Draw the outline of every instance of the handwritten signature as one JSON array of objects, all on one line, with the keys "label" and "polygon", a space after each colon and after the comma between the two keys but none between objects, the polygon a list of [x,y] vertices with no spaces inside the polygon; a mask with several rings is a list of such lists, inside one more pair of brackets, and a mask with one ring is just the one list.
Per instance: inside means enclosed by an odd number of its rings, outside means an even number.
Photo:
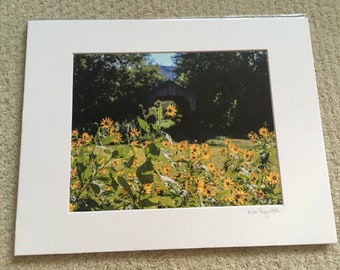
[{"label": "handwritten signature", "polygon": [[281,211],[278,207],[274,207],[268,208],[261,207],[257,208],[254,208],[248,209],[248,215],[262,215],[266,218],[268,219],[271,215],[276,214],[281,212]]}]

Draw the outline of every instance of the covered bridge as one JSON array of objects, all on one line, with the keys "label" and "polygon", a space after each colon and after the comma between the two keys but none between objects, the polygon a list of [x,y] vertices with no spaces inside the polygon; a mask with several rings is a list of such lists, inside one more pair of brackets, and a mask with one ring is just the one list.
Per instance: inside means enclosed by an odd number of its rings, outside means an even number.
[{"label": "covered bridge", "polygon": [[178,106],[179,112],[182,116],[184,121],[189,119],[192,113],[196,111],[196,96],[193,94],[185,90],[174,82],[169,80],[164,82],[152,92],[149,96],[147,100],[147,105],[151,105],[157,100],[173,100],[176,104]]}]

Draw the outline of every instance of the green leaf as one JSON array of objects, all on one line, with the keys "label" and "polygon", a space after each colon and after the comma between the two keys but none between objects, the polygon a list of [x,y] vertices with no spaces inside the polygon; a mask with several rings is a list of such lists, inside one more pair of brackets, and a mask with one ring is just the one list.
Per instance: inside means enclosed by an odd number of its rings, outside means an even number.
[{"label": "green leaf", "polygon": [[119,156],[119,152],[116,150],[111,153],[111,158],[115,158]]},{"label": "green leaf", "polygon": [[132,199],[134,200],[134,196],[133,194],[130,186],[125,179],[126,178],[124,178],[120,176],[118,176],[118,180],[119,184],[123,187]]},{"label": "green leaf", "polygon": [[88,160],[84,152],[84,151],[83,147],[80,151],[78,156],[77,157],[77,162],[85,164],[87,164]]},{"label": "green leaf", "polygon": [[141,207],[149,207],[158,205],[159,201],[159,197],[154,197],[150,198],[144,199],[138,202],[138,205]]},{"label": "green leaf", "polygon": [[160,124],[160,127],[166,129],[167,129],[173,126],[174,125],[176,124],[171,120],[169,119],[164,119],[166,120],[162,120]]},{"label": "green leaf", "polygon": [[276,196],[280,194],[281,194],[281,189],[279,185],[275,186],[275,188],[273,190],[273,194]]},{"label": "green leaf", "polygon": [[129,153],[130,150],[129,147],[124,146],[119,148],[118,149],[118,155],[123,158],[127,158],[126,157]]},{"label": "green leaf", "polygon": [[102,175],[97,177],[96,176],[96,180],[102,182],[106,184],[109,184],[111,180],[111,177],[107,175]]},{"label": "green leaf", "polygon": [[150,127],[148,123],[144,120],[139,117],[137,119],[140,127],[146,132],[149,133],[150,131]]},{"label": "green leaf", "polygon": [[162,106],[159,106],[158,109],[158,113],[157,111],[158,115],[158,119],[160,122],[163,118],[163,111]]},{"label": "green leaf", "polygon": [[231,190],[226,190],[222,191],[217,194],[216,193],[215,199],[218,201],[224,200],[226,198],[231,194]]},{"label": "green leaf", "polygon": [[87,167],[84,172],[83,177],[84,181],[85,180],[89,179],[92,175],[92,172],[90,168],[88,167]]},{"label": "green leaf", "polygon": [[116,191],[118,188],[118,183],[113,179],[112,178],[111,184],[112,188]]},{"label": "green leaf", "polygon": [[93,183],[91,184],[90,185],[91,188],[95,194],[99,194],[100,192],[100,187],[96,184]]},{"label": "green leaf", "polygon": [[103,145],[107,145],[111,143],[114,138],[114,136],[107,136],[106,138],[102,139],[102,143]]},{"label": "green leaf", "polygon": [[125,165],[126,168],[130,168],[132,165],[134,161],[135,157],[135,155],[134,155],[131,157],[130,158]]},{"label": "green leaf", "polygon": [[108,149],[104,149],[104,153],[109,154],[112,152]]},{"label": "green leaf", "polygon": [[145,156],[149,159],[157,159],[159,157],[160,153],[160,148],[158,147],[153,143],[149,144],[145,149]]},{"label": "green leaf", "polygon": [[77,171],[78,178],[82,181],[83,179],[82,175],[85,170],[86,170],[86,166],[82,163],[76,163]]},{"label": "green leaf", "polygon": [[153,175],[153,165],[150,160],[145,161],[140,167],[137,168],[136,173],[137,176],[139,180],[142,184],[152,183],[153,181],[154,176]]},{"label": "green leaf", "polygon": [[159,200],[159,202],[162,206],[169,207],[176,207],[176,206],[170,197],[161,197]]}]

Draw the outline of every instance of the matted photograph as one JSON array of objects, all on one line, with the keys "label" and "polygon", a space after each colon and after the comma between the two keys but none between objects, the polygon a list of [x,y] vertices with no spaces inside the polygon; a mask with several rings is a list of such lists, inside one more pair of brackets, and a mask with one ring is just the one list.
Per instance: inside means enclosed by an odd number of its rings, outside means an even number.
[{"label": "matted photograph", "polygon": [[319,107],[308,19],[301,15],[283,15],[274,17],[241,17],[194,19],[32,21],[28,22],[21,146],[14,255],[30,255],[152,250],[319,244],[331,244],[337,241]]},{"label": "matted photograph", "polygon": [[264,50],[245,51],[108,54],[74,54],[71,169],[70,192],[70,211],[88,211],[223,206],[262,205],[273,205],[282,204],[282,196],[272,108],[268,62],[268,52]]}]

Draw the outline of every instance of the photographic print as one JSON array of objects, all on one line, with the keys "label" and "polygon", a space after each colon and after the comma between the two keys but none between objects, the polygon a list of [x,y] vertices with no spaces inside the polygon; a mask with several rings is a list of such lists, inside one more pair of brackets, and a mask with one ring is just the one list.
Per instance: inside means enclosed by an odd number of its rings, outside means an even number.
[{"label": "photographic print", "polygon": [[70,211],[89,211],[224,206],[261,205],[273,205],[282,204],[282,198],[276,140],[273,117],[268,64],[268,52],[264,50],[243,51],[153,53],[97,54],[74,54],[71,169],[70,192]]},{"label": "photographic print", "polygon": [[308,19],[299,14],[275,17],[243,17],[199,19],[30,21],[28,25],[22,131],[15,240],[15,255],[52,254],[170,249],[289,245],[332,243],[337,241],[322,131],[309,30]]}]

